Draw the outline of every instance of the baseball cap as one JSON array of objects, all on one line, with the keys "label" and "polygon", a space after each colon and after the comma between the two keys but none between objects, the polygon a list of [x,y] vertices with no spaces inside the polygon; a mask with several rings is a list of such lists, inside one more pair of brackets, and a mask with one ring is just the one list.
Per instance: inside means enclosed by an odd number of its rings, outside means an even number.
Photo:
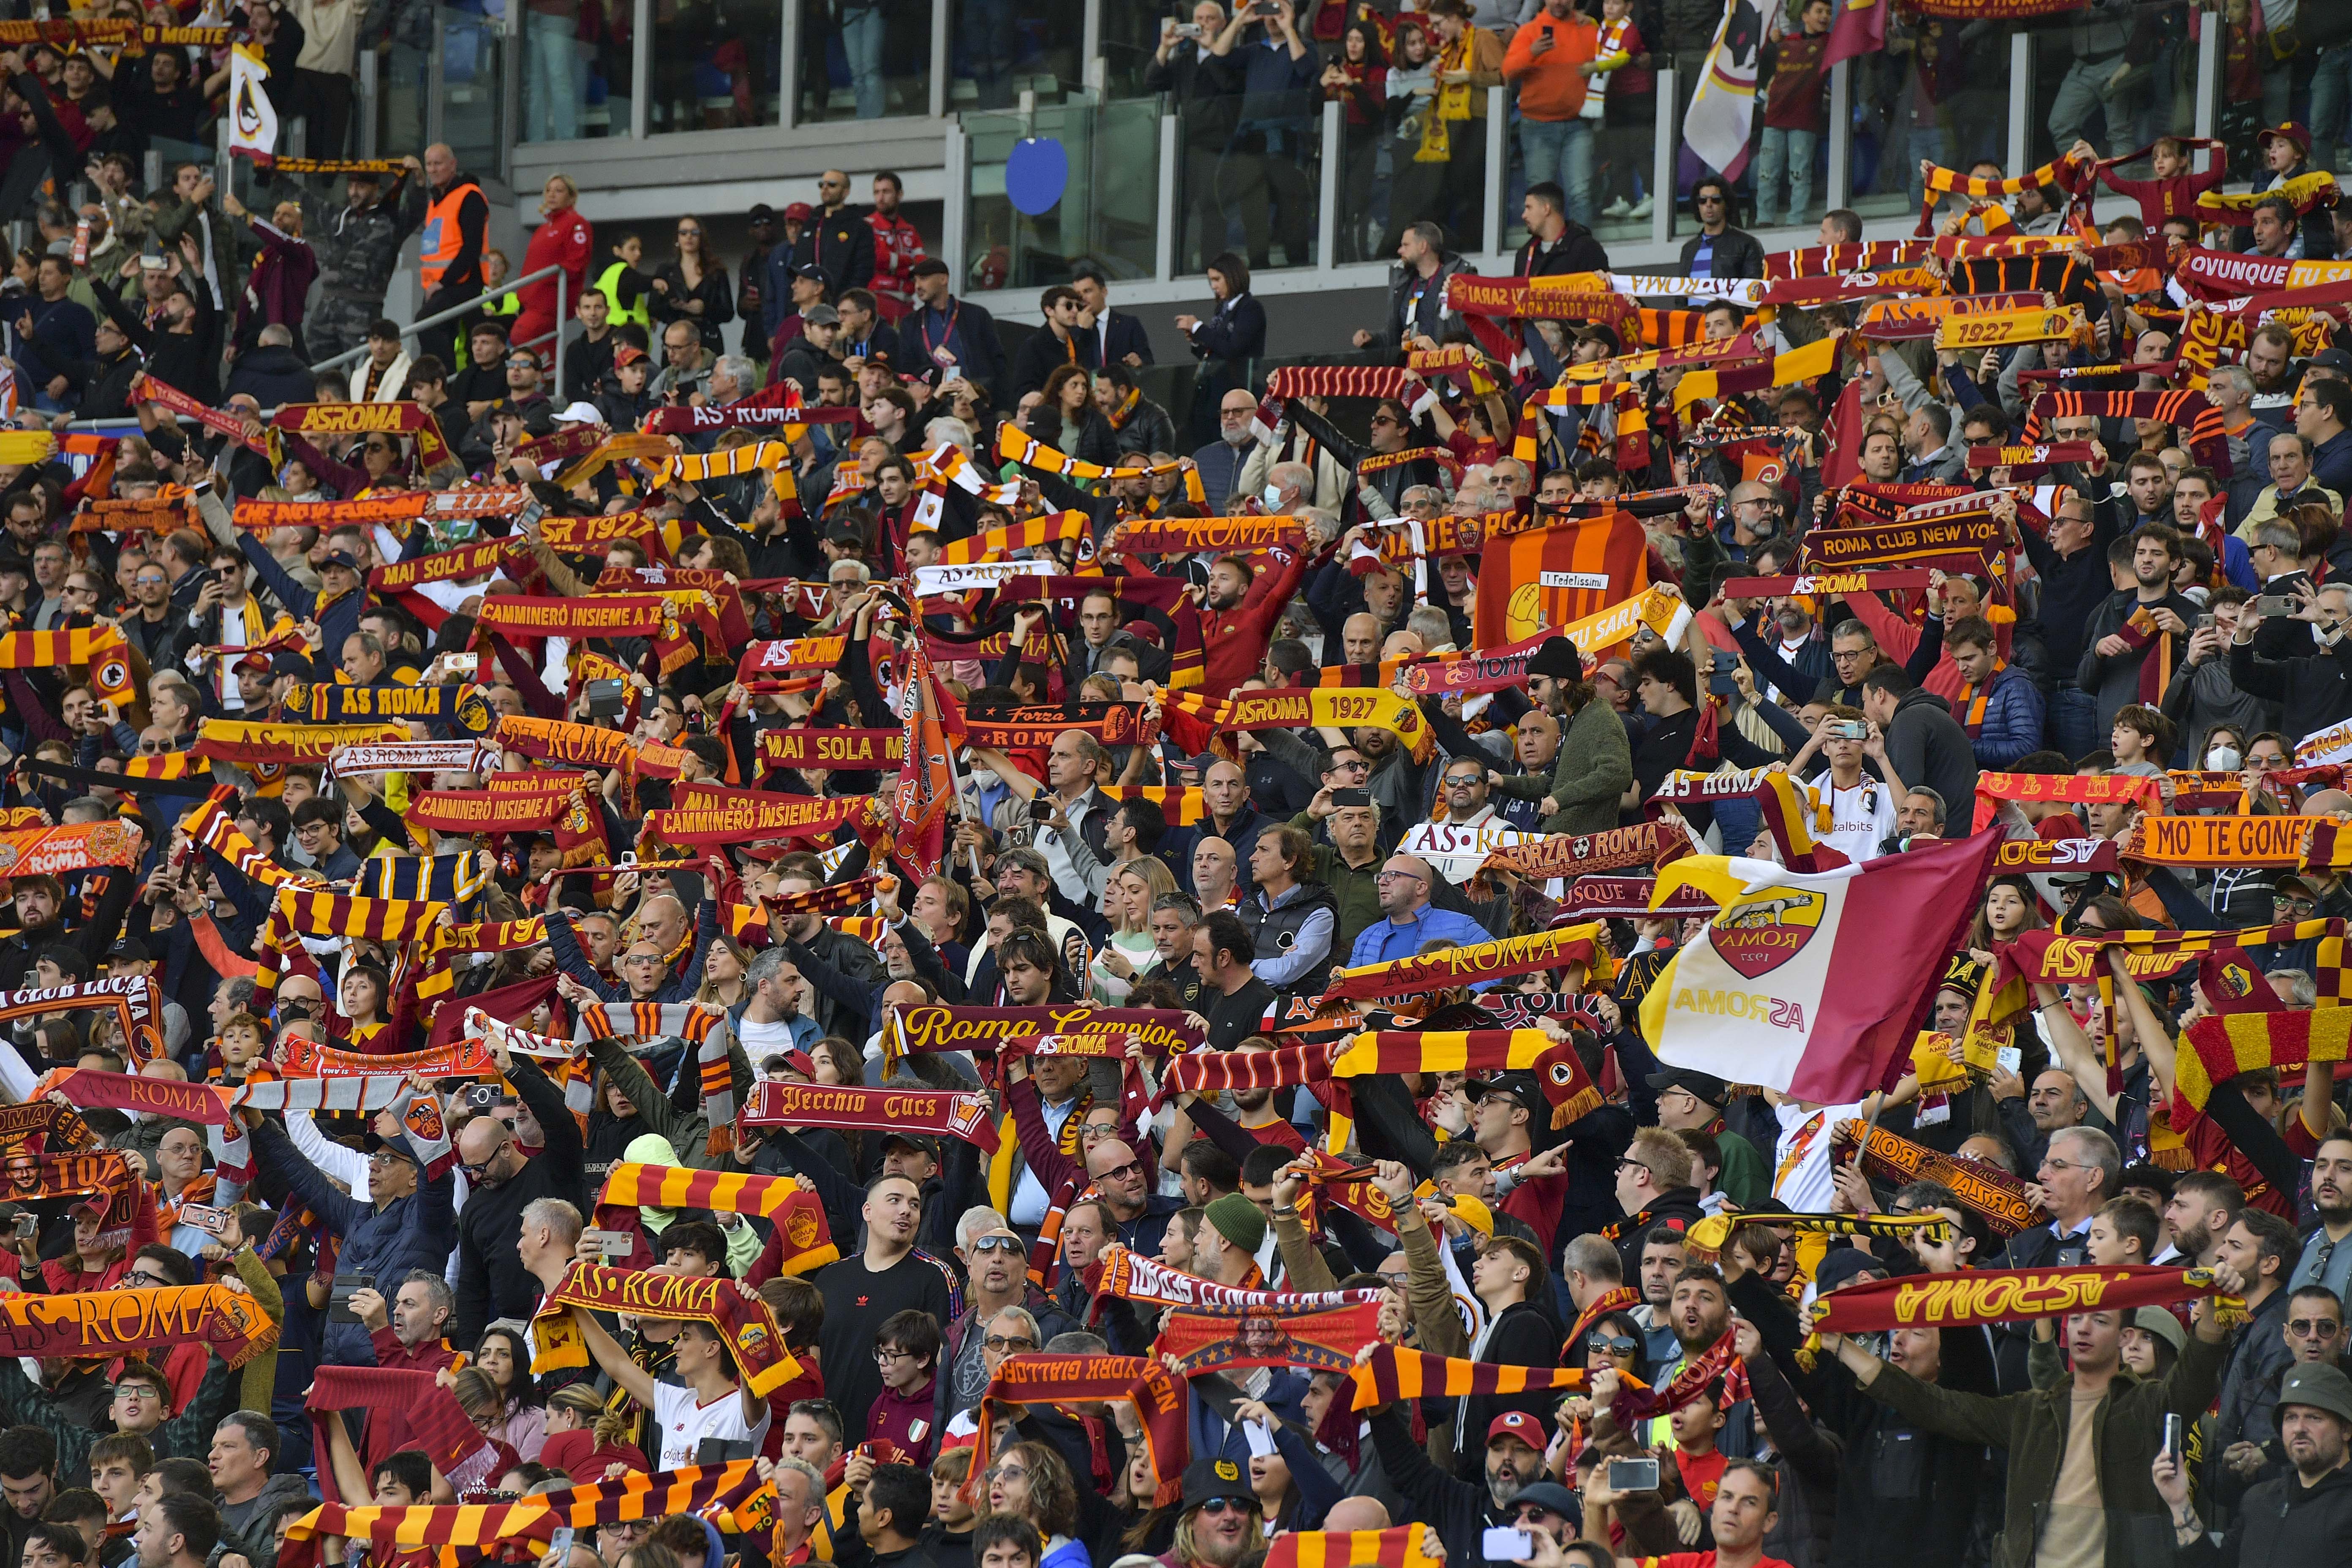
[{"label": "baseball cap", "polygon": [[1498,1093],[1512,1099],[1529,1112],[1532,1123],[1540,1117],[1540,1124],[1549,1126],[1549,1103],[1543,1095],[1539,1081],[1532,1073],[1508,1070],[1483,1079],[1465,1079],[1464,1087],[1475,1098],[1483,1098],[1489,1093]]},{"label": "baseball cap", "polygon": [[753,224],[773,221],[775,215],[772,206],[764,203],[754,203],[747,212],[747,221]]},{"label": "baseball cap", "polygon": [[1645,1082],[1652,1090],[1684,1089],[1712,1106],[1721,1108],[1727,1099],[1727,1087],[1724,1079],[1692,1069],[1670,1068],[1647,1076]]},{"label": "baseball cap", "polygon": [[646,352],[631,343],[624,342],[616,347],[614,353],[614,361],[616,367],[640,362],[649,357]]},{"label": "baseball cap", "polygon": [[2264,129],[2258,133],[2256,140],[2258,148],[2265,147],[2273,137],[2283,138],[2293,143],[2302,154],[2308,155],[2312,145],[2312,135],[2310,130],[2298,122],[2288,121],[2275,127]]},{"label": "baseball cap", "polygon": [[2341,348],[2330,347],[2313,356],[2308,363],[2312,366],[2336,371],[2352,376],[2352,353]]},{"label": "baseball cap", "polygon": [[782,216],[786,221],[805,222],[814,216],[814,208],[807,203],[795,202],[788,205],[783,208]]},{"label": "baseball cap", "polygon": [[1192,1461],[1184,1471],[1181,1509],[1187,1512],[1208,1500],[1225,1499],[1255,1504],[1256,1499],[1243,1468],[1231,1459],[1203,1458]]},{"label": "baseball cap", "polygon": [[575,401],[554,416],[560,421],[566,423],[599,423],[603,416],[591,403]]},{"label": "baseball cap", "polygon": [[816,1070],[813,1057],[804,1049],[795,1047],[781,1053],[783,1066],[787,1070],[798,1073],[814,1082]]},{"label": "baseball cap", "polygon": [[1487,1447],[1505,1436],[1517,1437],[1539,1453],[1547,1447],[1547,1436],[1542,1425],[1536,1417],[1524,1411],[1509,1411],[1496,1416],[1488,1428],[1486,1440]]},{"label": "baseball cap", "polygon": [[819,303],[809,307],[801,312],[803,323],[807,325],[837,325],[840,320],[838,312],[833,306]]},{"label": "baseball cap", "polygon": [[1574,1496],[1564,1487],[1554,1481],[1538,1481],[1524,1487],[1511,1499],[1508,1508],[1514,1511],[1523,1506],[1534,1506],[1570,1521],[1581,1519],[1580,1507]]},{"label": "baseball cap", "polygon": [[109,950],[106,956],[110,962],[149,962],[152,956],[143,942],[135,937],[125,936],[119,939]]},{"label": "baseball cap", "polygon": [[334,551],[326,555],[320,563],[321,567],[333,566],[357,573],[360,569],[358,562],[348,551]]},{"label": "baseball cap", "polygon": [[929,1155],[936,1162],[941,1158],[939,1140],[933,1136],[894,1131],[887,1133],[883,1141],[883,1146],[886,1150],[893,1143],[899,1144]]},{"label": "baseball cap", "polygon": [[1847,1284],[1866,1274],[1885,1277],[1888,1273],[1887,1267],[1870,1252],[1852,1247],[1834,1247],[1826,1251],[1815,1270],[1814,1280],[1817,1291],[1826,1293]]},{"label": "baseball cap", "polygon": [[822,284],[829,284],[830,280],[823,269],[813,263],[797,265],[791,269],[791,274],[793,278],[818,282]]}]

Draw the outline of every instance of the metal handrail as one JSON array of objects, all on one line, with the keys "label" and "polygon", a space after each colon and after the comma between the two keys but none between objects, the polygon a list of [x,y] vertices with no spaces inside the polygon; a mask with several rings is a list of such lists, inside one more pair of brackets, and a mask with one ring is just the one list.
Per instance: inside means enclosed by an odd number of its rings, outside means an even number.
[{"label": "metal handrail", "polygon": [[[508,282],[451,308],[413,322],[399,330],[403,341],[415,337],[423,331],[477,312],[484,303],[519,291],[520,288],[552,275],[556,279],[555,342],[551,384],[560,393],[562,385],[564,326],[568,314],[566,276],[561,265],[551,265]],[[356,363],[370,352],[362,346],[309,367],[314,376]]]}]

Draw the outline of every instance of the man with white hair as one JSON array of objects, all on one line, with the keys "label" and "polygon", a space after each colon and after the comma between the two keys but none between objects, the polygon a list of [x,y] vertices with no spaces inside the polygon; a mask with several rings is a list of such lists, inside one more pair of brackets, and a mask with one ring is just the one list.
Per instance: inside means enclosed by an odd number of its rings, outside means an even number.
[{"label": "man with white hair", "polygon": [[761,382],[758,369],[750,360],[740,355],[721,355],[711,368],[707,395],[707,405],[719,407],[734,404],[759,388]]}]

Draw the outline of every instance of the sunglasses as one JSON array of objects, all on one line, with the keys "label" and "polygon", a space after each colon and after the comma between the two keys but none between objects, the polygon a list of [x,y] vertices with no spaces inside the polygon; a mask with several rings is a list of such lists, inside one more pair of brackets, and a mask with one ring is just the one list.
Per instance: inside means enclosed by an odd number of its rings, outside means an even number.
[{"label": "sunglasses", "polygon": [[[1035,1342],[1026,1337],[989,1336],[982,1342],[986,1350],[1001,1352],[1035,1349]],[[1015,1470],[1010,1471],[1000,1470],[988,1472],[991,1479],[1000,1474],[1025,1475],[1025,1471]]]},{"label": "sunglasses", "polygon": [[995,1235],[979,1237],[970,1244],[971,1250],[976,1254],[1000,1250],[1007,1253],[1017,1254],[1023,1251],[1023,1245],[1017,1237]]},{"label": "sunglasses", "polygon": [[1637,1342],[1630,1338],[1595,1333],[1588,1336],[1586,1343],[1589,1350],[1621,1355],[1633,1355],[1640,1349]]},{"label": "sunglasses", "polygon": [[1205,1516],[1217,1517],[1229,1511],[1246,1512],[1250,1506],[1237,1500],[1220,1497],[1206,1500],[1198,1505],[1198,1512]]},{"label": "sunglasses", "polygon": [[2287,1326],[2290,1332],[2299,1338],[2320,1337],[2331,1337],[2340,1331],[2342,1325],[2340,1321],[2324,1319],[2318,1320],[2295,1319],[2290,1321]]}]

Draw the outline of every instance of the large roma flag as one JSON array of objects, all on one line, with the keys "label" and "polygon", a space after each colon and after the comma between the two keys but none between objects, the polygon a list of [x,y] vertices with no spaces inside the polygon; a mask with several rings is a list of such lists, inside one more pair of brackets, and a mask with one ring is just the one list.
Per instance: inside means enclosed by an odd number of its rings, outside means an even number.
[{"label": "large roma flag", "polygon": [[1638,518],[1628,512],[1612,512],[1492,539],[1485,546],[1478,577],[1474,633],[1477,647],[1492,647],[1564,626],[1635,595],[1648,585],[1647,538]]}]

